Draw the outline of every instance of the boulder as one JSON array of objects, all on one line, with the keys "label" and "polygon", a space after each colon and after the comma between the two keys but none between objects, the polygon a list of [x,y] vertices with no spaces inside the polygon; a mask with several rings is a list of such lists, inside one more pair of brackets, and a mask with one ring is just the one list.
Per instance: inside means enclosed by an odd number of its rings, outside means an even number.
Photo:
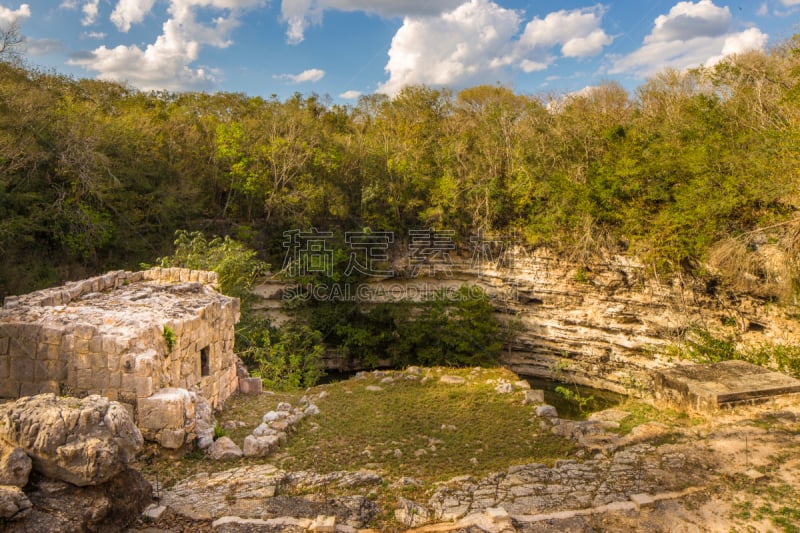
[{"label": "boulder", "polygon": [[243,454],[242,450],[229,438],[224,436],[217,439],[206,451],[209,456],[212,460],[222,461],[227,460],[235,460],[241,458]]},{"label": "boulder", "polygon": [[0,519],[9,520],[18,520],[25,517],[29,513],[32,506],[31,502],[18,486],[6,486],[0,485]]},{"label": "boulder", "polygon": [[545,400],[544,397],[544,391],[540,389],[535,389],[533,390],[523,390],[523,405],[536,404],[543,404]]},{"label": "boulder", "polygon": [[32,467],[32,462],[28,455],[20,448],[3,446],[0,442],[0,485],[5,485],[23,487],[27,484],[30,471]]},{"label": "boulder", "polygon": [[558,414],[556,408],[550,405],[544,404],[546,405],[541,405],[536,408],[536,415],[540,417],[554,418],[558,417]]},{"label": "boulder", "polygon": [[107,532],[128,531],[136,522],[152,500],[152,487],[138,471],[127,469],[102,485],[79,487],[60,481],[53,481],[34,473],[26,490],[27,498],[32,506],[22,519],[5,524],[4,533],[55,532]]},{"label": "boulder", "polygon": [[320,411],[318,407],[314,404],[310,404],[305,408],[304,412],[303,410],[304,415],[310,416],[319,415]]},{"label": "boulder", "polygon": [[96,485],[109,480],[124,470],[143,445],[143,438],[123,405],[94,394],[83,399],[69,398],[58,398],[53,393],[23,398],[0,406],[0,438],[13,446],[21,448],[32,460],[33,469],[52,479],[65,481],[79,486]]},{"label": "boulder", "polygon": [[250,435],[245,438],[243,446],[243,455],[249,457],[265,457],[271,452],[279,446],[280,439],[277,435],[259,436]]},{"label": "boulder", "polygon": [[452,375],[443,375],[440,379],[440,383],[447,384],[463,384],[467,381],[464,377]]}]

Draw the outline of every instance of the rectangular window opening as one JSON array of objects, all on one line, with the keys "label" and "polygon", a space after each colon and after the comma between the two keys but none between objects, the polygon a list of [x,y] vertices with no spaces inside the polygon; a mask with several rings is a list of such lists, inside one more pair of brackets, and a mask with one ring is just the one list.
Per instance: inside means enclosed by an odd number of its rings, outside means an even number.
[{"label": "rectangular window opening", "polygon": [[201,349],[200,353],[201,371],[201,377],[209,376],[210,374],[209,346]]}]

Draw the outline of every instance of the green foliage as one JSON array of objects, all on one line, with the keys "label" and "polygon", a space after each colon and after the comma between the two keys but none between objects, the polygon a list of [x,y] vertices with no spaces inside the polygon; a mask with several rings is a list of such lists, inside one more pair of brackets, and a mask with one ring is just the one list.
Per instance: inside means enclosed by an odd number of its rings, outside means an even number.
[{"label": "green foliage", "polygon": [[182,230],[176,232],[175,249],[172,255],[157,259],[161,267],[177,267],[213,271],[219,275],[220,290],[225,294],[237,297],[246,303],[252,298],[251,290],[256,279],[267,270],[268,265],[258,259],[255,251],[227,236],[214,238],[209,241],[201,231],[189,232]]},{"label": "green foliage", "polygon": [[258,336],[251,337],[252,343],[241,352],[242,358],[255,367],[251,374],[262,379],[266,388],[273,390],[295,390],[313,386],[325,374],[322,365],[323,348],[321,334],[307,326],[296,323],[289,323],[280,329],[271,331],[267,329],[262,330]]},{"label": "green foliage", "polygon": [[226,433],[222,426],[221,426],[217,423],[215,423],[213,430],[213,440],[215,441],[222,437],[226,436]]},{"label": "green foliage", "polygon": [[[209,240],[196,233],[179,233],[177,255],[163,262],[218,270],[224,290],[245,294],[248,279],[257,268],[231,235],[274,263],[284,258],[283,232],[312,227],[340,232],[367,226],[405,236],[409,228],[440,227],[454,230],[462,243],[479,231],[523,235],[530,245],[545,245],[588,265],[590,258],[628,251],[646,262],[651,271],[701,274],[721,242],[757,234],[762,238],[744,253],[759,286],[781,279],[785,287],[771,295],[784,302],[798,294],[800,267],[794,260],[800,247],[796,178],[800,169],[800,118],[798,37],[765,52],[750,52],[729,57],[710,68],[656,73],[631,95],[616,83],[606,83],[581,95],[550,102],[546,96],[522,95],[502,86],[475,86],[458,92],[421,86],[407,87],[392,99],[379,95],[364,96],[354,108],[324,104],[317,96],[263,99],[239,94],[141,93],[116,83],[71,78],[0,60],[0,296],[38,288],[72,275],[131,267],[169,252],[173,231],[193,227],[224,237]],[[781,276],[769,276],[762,241],[776,247],[787,259]],[[363,345],[354,331],[340,333]]]},{"label": "green foliage", "polygon": [[175,345],[177,338],[175,333],[170,326],[164,325],[163,328],[162,336],[165,341],[169,352],[171,353]]},{"label": "green foliage", "polygon": [[554,390],[562,396],[563,396],[565,400],[576,404],[581,414],[585,414],[589,412],[594,401],[594,396],[592,395],[586,396],[582,395],[578,389],[572,390],[563,386],[557,386]]},{"label": "green foliage", "polygon": [[501,346],[501,332],[492,307],[483,291],[476,287],[461,286],[455,293],[440,291],[428,300],[410,308],[408,316],[397,324],[397,341],[390,346],[390,352],[393,362],[400,366],[414,364],[430,366],[438,365],[455,366],[489,366],[497,363]]},{"label": "green foliage", "polygon": [[733,337],[729,336],[723,337],[716,337],[707,329],[694,324],[688,331],[685,343],[684,353],[684,357],[700,363],[713,363],[730,360],[737,359],[737,354],[735,349]]},{"label": "green foliage", "polygon": [[741,360],[790,374],[796,377],[800,377],[800,346],[767,343],[760,346],[741,349],[736,349],[732,336],[718,337],[705,328],[695,325],[689,329],[683,346],[674,351],[685,358],[701,363],[712,363],[730,360]]}]

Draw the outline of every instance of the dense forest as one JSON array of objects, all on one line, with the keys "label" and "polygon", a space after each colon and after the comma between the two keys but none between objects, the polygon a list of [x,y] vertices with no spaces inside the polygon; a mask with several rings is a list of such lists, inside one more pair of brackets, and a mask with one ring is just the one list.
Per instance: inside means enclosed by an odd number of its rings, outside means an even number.
[{"label": "dense forest", "polygon": [[[545,245],[580,262],[620,251],[637,255],[656,274],[679,272],[708,277],[709,270],[733,283],[771,275],[766,260],[778,258],[785,277],[796,279],[800,224],[800,37],[767,50],[731,57],[715,66],[686,72],[662,71],[630,94],[613,81],[566,97],[516,94],[504,86],[478,86],[456,92],[423,86],[408,87],[394,98],[366,95],[354,106],[334,105],[322,97],[297,95],[284,100],[223,93],[144,93],[120,84],[73,78],[28,67],[17,61],[0,62],[0,297],[115,268],[131,268],[171,252],[176,229],[200,230],[208,234],[228,235],[258,250],[264,259],[280,265],[282,234],[288,229],[316,227],[337,231],[370,228],[405,235],[412,228],[448,228],[465,238],[479,230],[513,233],[532,246]],[[796,283],[763,289],[763,296],[782,299],[798,287]]]}]

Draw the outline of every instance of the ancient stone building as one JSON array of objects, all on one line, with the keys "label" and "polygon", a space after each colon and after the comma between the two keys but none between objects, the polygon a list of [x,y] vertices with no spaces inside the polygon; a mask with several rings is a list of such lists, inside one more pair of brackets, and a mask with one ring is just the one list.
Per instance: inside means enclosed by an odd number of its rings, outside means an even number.
[{"label": "ancient stone building", "polygon": [[[0,311],[0,398],[13,398],[47,392],[64,395],[100,394],[128,405],[135,412],[144,399],[163,395],[163,389],[182,389],[199,394],[215,407],[236,391],[238,382],[234,345],[234,324],[239,320],[239,300],[219,294],[214,288],[218,281],[216,273],[174,268],[155,268],[140,272],[120,271],[21,296],[7,297]],[[192,417],[190,408],[185,415]]]}]

